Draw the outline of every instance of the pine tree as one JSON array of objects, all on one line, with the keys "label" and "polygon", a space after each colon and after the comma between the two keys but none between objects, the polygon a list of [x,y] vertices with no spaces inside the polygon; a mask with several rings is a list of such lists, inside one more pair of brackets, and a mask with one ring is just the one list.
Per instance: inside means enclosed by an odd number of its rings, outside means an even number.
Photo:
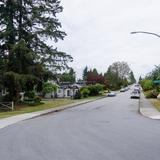
[{"label": "pine tree", "polygon": [[67,72],[63,73],[60,77],[60,81],[62,82],[66,82],[75,83],[76,79],[76,74],[74,70],[72,69],[74,68],[70,68],[69,72]]},{"label": "pine tree", "polygon": [[58,51],[56,47],[52,45],[48,45],[49,40],[56,42],[60,39],[63,40],[67,33],[59,30],[61,24],[56,17],[57,13],[61,13],[63,9],[60,5],[60,1],[58,0],[1,0],[0,5],[0,54],[1,64],[3,64],[3,77],[0,77],[2,82],[2,79],[8,80],[7,83],[2,84],[9,89],[10,97],[14,97],[15,102],[18,98],[19,91],[25,88],[28,90],[32,90],[35,84],[40,83],[44,78],[43,76],[51,71],[54,73],[58,70],[61,70],[68,67],[67,62],[72,61],[72,57],[63,52]]},{"label": "pine tree", "polygon": [[88,68],[87,65],[83,71],[83,80],[86,81],[87,79],[88,72]]},{"label": "pine tree", "polygon": [[133,71],[131,71],[129,75],[130,83],[132,84],[136,83],[136,79],[135,79]]}]

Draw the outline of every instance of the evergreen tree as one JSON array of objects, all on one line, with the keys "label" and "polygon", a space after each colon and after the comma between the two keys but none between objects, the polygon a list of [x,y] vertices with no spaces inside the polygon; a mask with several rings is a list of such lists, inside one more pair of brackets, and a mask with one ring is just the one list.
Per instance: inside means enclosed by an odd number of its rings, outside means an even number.
[{"label": "evergreen tree", "polygon": [[136,79],[135,79],[133,71],[132,70],[129,74],[129,79],[131,84],[132,84],[136,83]]},{"label": "evergreen tree", "polygon": [[48,45],[48,40],[54,40],[56,43],[60,38],[62,41],[66,34],[65,32],[59,30],[61,24],[56,17],[57,13],[61,13],[63,9],[60,5],[60,1],[58,0],[1,0],[0,5],[0,60],[1,58],[0,66],[3,66],[0,70],[2,73],[0,77],[0,81],[4,82],[7,79],[7,83],[2,84],[9,89],[10,98],[11,96],[17,102],[19,92],[24,88],[27,88],[27,90],[32,90],[35,84],[39,83],[43,80],[45,75],[51,71],[54,73],[58,70],[61,70],[68,67],[67,62],[71,61],[72,57],[63,52],[59,52],[55,46]]},{"label": "evergreen tree", "polygon": [[86,81],[87,80],[88,72],[88,68],[87,65],[83,71],[83,80]]},{"label": "evergreen tree", "polygon": [[138,83],[141,83],[142,79],[143,80],[141,76],[140,75]]},{"label": "evergreen tree", "polygon": [[60,77],[60,81],[62,82],[66,82],[75,83],[76,79],[76,74],[74,70],[72,69],[74,68],[70,68],[69,72],[67,72],[63,73]]},{"label": "evergreen tree", "polygon": [[95,67],[92,72],[93,72],[93,75],[97,76],[98,74],[97,69]]}]

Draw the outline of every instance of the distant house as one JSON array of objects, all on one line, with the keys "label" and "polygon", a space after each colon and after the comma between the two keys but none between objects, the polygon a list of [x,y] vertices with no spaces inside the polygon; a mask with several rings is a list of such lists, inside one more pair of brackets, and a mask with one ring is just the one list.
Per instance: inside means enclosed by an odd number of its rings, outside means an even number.
[{"label": "distant house", "polygon": [[57,91],[57,93],[56,93],[58,98],[64,98],[73,97],[76,93],[82,86],[78,84],[72,84],[68,82],[63,82],[62,84],[61,82]]},{"label": "distant house", "polygon": [[[55,92],[47,93],[45,96],[45,98],[49,99],[56,98],[69,98],[74,96],[79,89],[80,91],[80,88],[86,86],[86,83],[84,81],[80,81],[78,82],[73,84],[69,82],[64,82],[58,83],[60,84],[56,86],[58,86],[57,92]],[[0,92],[0,96],[4,96],[4,95],[8,94],[7,90],[5,89],[1,91]],[[23,100],[24,96],[24,92],[22,92],[20,93],[21,97],[21,100]],[[42,93],[40,92],[38,93],[37,94],[37,95],[42,96]],[[53,81],[48,81],[50,82],[55,84],[55,82]]]},{"label": "distant house", "polygon": [[49,99],[52,98],[69,98],[74,96],[79,89],[80,91],[80,88],[84,86],[84,84],[78,83],[73,84],[69,82],[61,82],[60,84],[59,82],[58,88],[56,94],[55,92],[47,93],[45,96],[45,98]]}]

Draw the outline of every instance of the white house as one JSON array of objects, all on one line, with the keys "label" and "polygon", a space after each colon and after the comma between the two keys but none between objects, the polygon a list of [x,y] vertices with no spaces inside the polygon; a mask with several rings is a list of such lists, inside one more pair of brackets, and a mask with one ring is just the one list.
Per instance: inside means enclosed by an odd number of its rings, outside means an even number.
[{"label": "white house", "polygon": [[64,98],[73,97],[76,93],[81,87],[80,85],[76,84],[71,84],[73,85],[69,84],[63,84],[65,83],[61,84],[59,88],[58,87],[57,96],[59,98]]}]

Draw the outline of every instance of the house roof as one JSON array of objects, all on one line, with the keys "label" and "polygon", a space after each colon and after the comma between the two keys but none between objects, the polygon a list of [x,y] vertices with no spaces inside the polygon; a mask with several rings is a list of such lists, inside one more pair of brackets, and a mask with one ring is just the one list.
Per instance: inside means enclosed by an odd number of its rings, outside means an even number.
[{"label": "house roof", "polygon": [[68,89],[66,88],[73,89],[78,89],[82,87],[82,85],[75,83],[73,84],[66,82],[62,83],[60,83],[59,88],[64,89]]}]

